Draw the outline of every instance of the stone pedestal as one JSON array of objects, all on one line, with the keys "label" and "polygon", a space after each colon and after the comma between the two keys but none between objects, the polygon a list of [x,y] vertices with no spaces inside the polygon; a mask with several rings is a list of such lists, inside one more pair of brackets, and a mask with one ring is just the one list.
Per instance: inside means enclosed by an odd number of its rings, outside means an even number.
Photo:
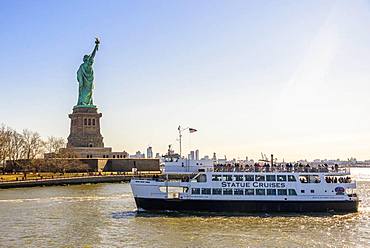
[{"label": "stone pedestal", "polygon": [[73,113],[68,116],[71,120],[70,130],[70,134],[68,138],[67,148],[80,147],[104,147],[103,138],[100,132],[100,119],[102,116],[102,114],[97,112],[97,107],[74,107]]}]

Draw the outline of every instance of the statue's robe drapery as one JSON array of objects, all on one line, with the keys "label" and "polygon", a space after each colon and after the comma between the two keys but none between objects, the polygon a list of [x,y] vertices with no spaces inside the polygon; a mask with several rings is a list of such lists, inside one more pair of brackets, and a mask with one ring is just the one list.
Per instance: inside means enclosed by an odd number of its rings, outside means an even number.
[{"label": "statue's robe drapery", "polygon": [[77,72],[77,79],[79,83],[79,94],[78,101],[77,105],[81,106],[84,105],[93,105],[92,90],[93,92],[93,84],[94,78],[92,65],[93,65],[94,60],[90,56],[83,62],[85,63],[81,64]]}]

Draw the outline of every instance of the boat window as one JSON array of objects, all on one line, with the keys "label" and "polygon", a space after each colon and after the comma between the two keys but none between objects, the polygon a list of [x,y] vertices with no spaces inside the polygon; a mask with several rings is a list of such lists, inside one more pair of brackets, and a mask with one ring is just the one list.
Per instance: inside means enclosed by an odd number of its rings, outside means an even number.
[{"label": "boat window", "polygon": [[201,191],[202,194],[206,195],[210,195],[211,193],[211,189],[209,188],[202,188]]},{"label": "boat window", "polygon": [[304,175],[300,175],[299,178],[300,182],[303,183],[308,183],[309,181],[309,176]]},{"label": "boat window", "polygon": [[267,189],[267,195],[276,195],[276,189]]},{"label": "boat window", "polygon": [[309,178],[309,182],[312,183],[320,183],[321,180],[320,179],[319,175],[310,175]]},{"label": "boat window", "polygon": [[276,176],[274,175],[266,175],[266,181],[276,181]]},{"label": "boat window", "polygon": [[265,195],[265,189],[256,189],[256,195]]},{"label": "boat window", "polygon": [[220,188],[213,188],[212,190],[212,194],[215,195],[221,195],[222,193],[222,189]]},{"label": "boat window", "polygon": [[288,189],[288,194],[291,195],[297,195],[296,191],[294,190],[296,189]]},{"label": "boat window", "polygon": [[192,194],[200,194],[200,188],[192,188]]},{"label": "boat window", "polygon": [[314,193],[314,190],[309,191],[312,193]]},{"label": "boat window", "polygon": [[301,193],[305,193],[305,190],[301,190]]},{"label": "boat window", "polygon": [[244,190],[242,189],[234,189],[234,195],[243,195],[244,194]]},{"label": "boat window", "polygon": [[334,183],[334,177],[326,176],[325,179],[326,183]]},{"label": "boat window", "polygon": [[303,183],[320,183],[320,181],[321,181],[319,176],[317,175],[300,175],[299,178],[300,182]]},{"label": "boat window", "polygon": [[226,181],[232,181],[232,175],[223,175],[223,180]]},{"label": "boat window", "polygon": [[243,175],[236,175],[235,177],[235,181],[243,181]]},{"label": "boat window", "polygon": [[180,187],[170,187],[162,186],[159,188],[161,192],[168,193],[182,193],[188,188]]},{"label": "boat window", "polygon": [[254,181],[254,175],[245,175],[245,181]]},{"label": "boat window", "polygon": [[232,189],[223,189],[223,195],[232,195],[233,193]]},{"label": "boat window", "polygon": [[254,189],[245,189],[245,195],[254,195]]},{"label": "boat window", "polygon": [[287,176],[285,175],[277,175],[277,181],[286,181],[287,180]]},{"label": "boat window", "polygon": [[287,189],[278,189],[278,195],[287,195]]},{"label": "boat window", "polygon": [[196,178],[197,182],[207,182],[207,178],[205,174],[201,174]]},{"label": "boat window", "polygon": [[294,175],[288,175],[288,181],[289,181],[291,182],[296,181],[296,179]]},{"label": "boat window", "polygon": [[263,175],[256,175],[255,177],[255,181],[265,181],[265,176]]},{"label": "boat window", "polygon": [[220,175],[212,175],[212,181],[222,181],[222,176]]}]

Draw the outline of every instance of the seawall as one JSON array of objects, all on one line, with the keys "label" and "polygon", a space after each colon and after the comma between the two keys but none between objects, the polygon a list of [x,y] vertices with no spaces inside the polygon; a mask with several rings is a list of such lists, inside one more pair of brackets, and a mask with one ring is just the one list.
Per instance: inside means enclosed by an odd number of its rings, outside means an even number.
[{"label": "seawall", "polygon": [[[48,179],[28,180],[24,181],[20,181],[0,182],[0,189],[16,188],[25,187],[49,186],[68,185],[84,184],[91,183],[95,184],[96,183],[109,183],[130,182],[131,178],[136,177],[133,175],[103,175],[99,176],[90,176],[76,177],[66,178]],[[140,174],[140,178],[151,178],[156,174],[151,173],[149,174]]]}]

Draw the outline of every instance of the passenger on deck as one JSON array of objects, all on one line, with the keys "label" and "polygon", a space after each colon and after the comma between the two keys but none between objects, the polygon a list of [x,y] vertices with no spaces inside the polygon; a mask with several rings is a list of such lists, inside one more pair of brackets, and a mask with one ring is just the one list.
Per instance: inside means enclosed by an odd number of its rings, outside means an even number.
[{"label": "passenger on deck", "polygon": [[267,172],[269,172],[270,168],[270,165],[267,163],[265,163],[264,166],[264,170]]}]

